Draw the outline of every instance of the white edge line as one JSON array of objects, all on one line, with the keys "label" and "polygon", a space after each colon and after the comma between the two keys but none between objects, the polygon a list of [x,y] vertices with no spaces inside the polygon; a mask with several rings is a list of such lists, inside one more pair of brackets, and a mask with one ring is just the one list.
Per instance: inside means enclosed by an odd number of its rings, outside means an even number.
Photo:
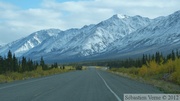
[{"label": "white edge line", "polygon": [[116,98],[118,101],[122,101],[118,96],[109,86],[101,75],[96,71],[99,76],[103,81],[106,86],[110,91]]}]

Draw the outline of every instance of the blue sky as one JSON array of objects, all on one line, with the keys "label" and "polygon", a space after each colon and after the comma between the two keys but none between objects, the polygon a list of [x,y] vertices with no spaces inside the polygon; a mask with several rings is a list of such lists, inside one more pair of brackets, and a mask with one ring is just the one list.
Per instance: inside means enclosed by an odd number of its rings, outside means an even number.
[{"label": "blue sky", "polygon": [[4,1],[8,3],[10,3],[19,7],[23,9],[34,8],[38,8],[43,0],[0,0],[0,1]]},{"label": "blue sky", "polygon": [[0,0],[0,44],[3,44],[11,42],[26,36],[34,32],[39,30],[53,28],[57,28],[62,30],[66,30],[70,28],[80,28],[86,25],[92,24],[96,24],[100,22],[109,18],[115,14],[123,14],[131,16],[140,15],[145,17],[154,18],[160,16],[166,16],[176,11],[180,10],[180,4],[179,0]]},{"label": "blue sky", "polygon": [[[4,1],[8,3],[10,3],[19,7],[19,8],[26,9],[32,8],[36,8],[40,7],[42,2],[44,1],[42,0],[0,0],[0,1]],[[53,0],[51,1],[61,2],[74,1],[81,1],[79,0]],[[84,0],[80,0],[82,1]]]}]

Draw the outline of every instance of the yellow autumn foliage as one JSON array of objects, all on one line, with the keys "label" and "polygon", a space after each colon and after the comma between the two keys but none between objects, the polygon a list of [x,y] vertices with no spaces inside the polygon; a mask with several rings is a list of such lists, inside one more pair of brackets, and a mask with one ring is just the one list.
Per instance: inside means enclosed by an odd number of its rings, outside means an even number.
[{"label": "yellow autumn foliage", "polygon": [[173,63],[174,65],[173,72],[170,78],[170,80],[180,85],[180,59],[176,59]]},{"label": "yellow autumn foliage", "polygon": [[6,82],[10,82],[16,80],[22,80],[26,79],[39,77],[44,76],[52,75],[55,74],[69,71],[69,69],[66,69],[66,66],[65,69],[55,68],[49,69],[51,70],[46,70],[44,71],[40,65],[39,68],[38,66],[36,70],[20,73],[16,72],[8,72],[5,74],[1,74],[0,77],[0,83]]},{"label": "yellow autumn foliage", "polygon": [[146,76],[148,73],[148,69],[146,65],[144,65],[139,69],[138,74],[141,76]]},{"label": "yellow autumn foliage", "polygon": [[[171,81],[175,83],[180,84],[180,59],[176,58],[175,61],[171,60],[169,60],[164,64],[160,63],[160,64],[157,63],[153,60],[149,62],[146,63],[148,64],[141,66],[143,67],[137,68],[134,67],[130,68],[112,68],[111,71],[119,72],[124,73],[125,73],[138,76],[143,77],[148,77],[150,78],[154,76],[160,79],[164,78],[164,75],[166,80]],[[168,76],[165,76],[166,75]]]},{"label": "yellow autumn foliage", "polygon": [[148,75],[154,75],[159,73],[159,65],[153,60],[151,61],[148,63],[147,62],[148,70]]}]

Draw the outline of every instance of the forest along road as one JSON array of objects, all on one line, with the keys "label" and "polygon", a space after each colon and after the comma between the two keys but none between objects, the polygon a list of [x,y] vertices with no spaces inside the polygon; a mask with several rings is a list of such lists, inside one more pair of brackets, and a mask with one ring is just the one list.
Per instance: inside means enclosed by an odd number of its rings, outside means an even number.
[{"label": "forest along road", "polygon": [[132,94],[139,93],[154,94],[155,93],[162,93],[157,89],[152,86],[135,81],[109,73],[105,71],[98,70],[92,67],[90,67],[86,70],[80,71],[74,71],[66,73],[50,76],[41,78],[19,81],[11,82],[13,83],[0,84],[0,101],[123,101],[123,94],[132,93]]}]

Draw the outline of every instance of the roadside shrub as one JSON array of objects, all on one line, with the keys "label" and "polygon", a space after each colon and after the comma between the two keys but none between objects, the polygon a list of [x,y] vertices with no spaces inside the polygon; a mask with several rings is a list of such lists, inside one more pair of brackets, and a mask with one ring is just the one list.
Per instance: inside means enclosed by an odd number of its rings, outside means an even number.
[{"label": "roadside shrub", "polygon": [[9,77],[13,80],[19,80],[23,79],[23,75],[21,73],[15,72],[11,72],[13,73],[9,73]]},{"label": "roadside shrub", "polygon": [[176,83],[180,85],[180,72],[176,72],[172,73],[172,74],[170,78],[171,81]]},{"label": "roadside shrub", "polygon": [[144,65],[140,68],[130,67],[132,68],[111,68],[110,70],[115,72],[119,72],[128,74],[137,75],[143,77],[147,77],[153,79],[164,80],[173,82],[180,85],[180,59],[176,58],[175,60],[170,59],[164,64],[161,63],[159,64],[155,62],[157,61],[153,60],[149,62],[147,62],[147,65]]},{"label": "roadside shrub", "polygon": [[159,73],[159,69],[158,71],[159,67],[158,63],[155,63],[157,62],[153,60],[151,61],[148,63],[147,62],[148,69],[148,73],[147,71],[148,75],[150,75],[151,76]]},{"label": "roadside shrub", "polygon": [[1,75],[0,76],[0,83],[7,82],[6,77],[7,76]]},{"label": "roadside shrub", "polygon": [[41,66],[37,67],[37,69],[32,71],[22,72],[24,73],[12,72],[6,72],[5,74],[1,74],[0,77],[0,83],[6,82],[10,82],[16,80],[20,80],[32,78],[38,77],[51,75],[55,74],[69,71],[71,69],[66,70],[68,69],[53,68],[48,70],[43,70]]},{"label": "roadside shrub", "polygon": [[139,71],[139,68],[134,67],[127,69],[129,70],[128,73],[135,75],[137,75]]},{"label": "roadside shrub", "polygon": [[175,72],[175,61],[170,60],[169,59],[167,63],[163,65],[164,68],[163,69],[164,73],[169,73],[170,74],[174,72]]},{"label": "roadside shrub", "polygon": [[146,65],[144,65],[139,69],[138,73],[140,76],[144,76],[148,75],[148,69]]},{"label": "roadside shrub", "polygon": [[180,85],[180,59],[176,59],[174,62],[174,71],[171,76],[170,79],[172,81]]}]

